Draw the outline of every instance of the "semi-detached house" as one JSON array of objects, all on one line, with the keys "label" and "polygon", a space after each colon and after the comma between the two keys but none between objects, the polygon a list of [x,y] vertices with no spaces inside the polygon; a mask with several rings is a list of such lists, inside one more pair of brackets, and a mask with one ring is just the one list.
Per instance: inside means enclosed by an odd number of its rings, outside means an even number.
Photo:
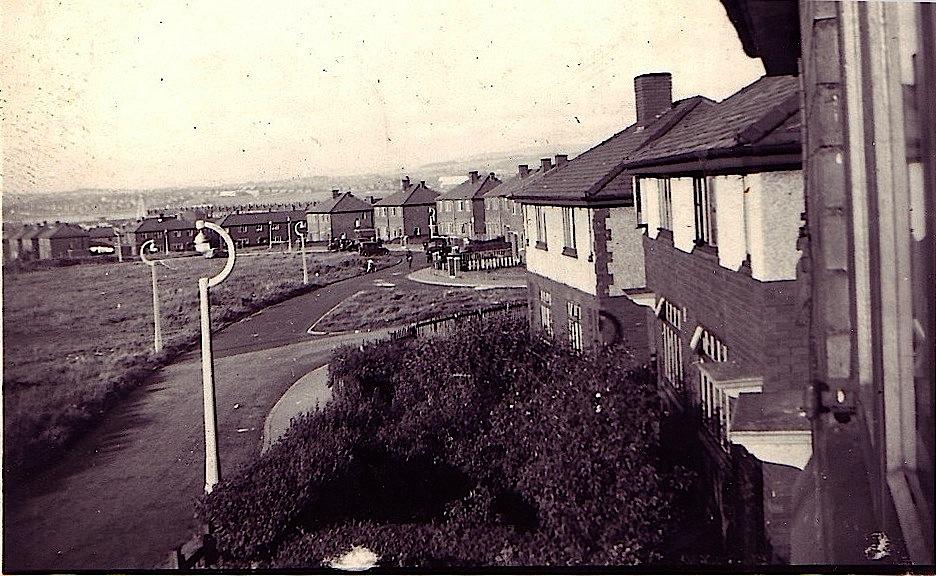
[{"label": "semi-detached house", "polygon": [[425,180],[414,184],[407,176],[401,180],[401,189],[374,203],[374,226],[377,238],[383,240],[390,240],[406,237],[410,238],[430,235],[436,224],[436,203],[439,193],[426,185]]},{"label": "semi-detached house", "polygon": [[530,321],[533,331],[543,331],[579,350],[624,341],[628,351],[642,360],[648,359],[646,315],[640,303],[646,290],[641,231],[637,229],[638,222],[631,175],[623,170],[627,158],[643,144],[661,136],[692,111],[712,105],[710,100],[699,96],[672,103],[672,79],[668,73],[653,73],[635,78],[637,121],[612,137],[571,160],[558,155],[555,167],[544,161],[542,177],[512,194],[523,206],[525,231],[527,242],[526,260]]},{"label": "semi-detached house", "polygon": [[471,240],[488,239],[486,227],[486,218],[484,198],[486,193],[502,183],[493,172],[483,176],[477,171],[471,171],[467,180],[452,189],[440,194],[436,200],[436,215],[438,223],[438,235]]},{"label": "semi-detached house", "polygon": [[335,188],[330,199],[320,203],[315,203],[307,208],[306,215],[308,240],[315,242],[327,242],[331,240],[340,238],[353,239],[358,234],[367,231],[373,234],[373,223],[374,209],[372,204],[356,197],[350,192],[342,193]]},{"label": "semi-detached house", "polygon": [[522,204],[515,198],[515,194],[520,193],[537,181],[553,166],[550,158],[541,159],[541,167],[532,171],[527,164],[518,165],[518,173],[511,177],[506,179],[499,185],[486,192],[484,197],[485,209],[485,224],[488,238],[502,237],[511,245],[513,256],[521,262],[525,262],[526,252],[526,233],[525,229]]},{"label": "semi-detached house", "polygon": [[804,202],[800,154],[800,96],[797,77],[764,77],[716,105],[694,112],[663,136],[639,149],[628,162],[626,170],[637,178],[639,225],[647,231],[643,239],[646,286],[654,301],[649,323],[651,348],[658,357],[661,388],[684,408],[699,412],[711,441],[711,459],[722,464],[713,468],[714,490],[727,490],[734,459],[756,458],[761,470],[765,528],[777,562],[789,560],[790,500],[793,486],[812,453],[808,421],[801,414],[802,390],[808,381],[808,342],[805,287],[798,270],[800,251],[798,246]]}]

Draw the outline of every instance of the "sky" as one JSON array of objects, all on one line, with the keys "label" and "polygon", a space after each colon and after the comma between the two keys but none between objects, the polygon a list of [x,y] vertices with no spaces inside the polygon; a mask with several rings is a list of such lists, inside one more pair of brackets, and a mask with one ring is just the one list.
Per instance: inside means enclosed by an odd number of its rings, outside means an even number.
[{"label": "sky", "polygon": [[531,148],[554,149],[554,153],[577,152],[597,143],[634,121],[633,77],[645,72],[671,71],[676,99],[701,94],[720,100],[763,75],[761,62],[745,56],[719,0],[536,1],[264,2],[235,1],[5,0],[0,14],[0,122],[3,190],[9,192],[218,184],[318,175],[407,172],[425,163],[462,159],[477,154]]}]

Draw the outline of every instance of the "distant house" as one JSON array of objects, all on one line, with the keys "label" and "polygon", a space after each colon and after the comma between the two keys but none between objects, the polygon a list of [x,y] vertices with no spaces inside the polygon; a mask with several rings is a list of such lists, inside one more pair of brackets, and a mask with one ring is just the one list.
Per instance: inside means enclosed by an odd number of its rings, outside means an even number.
[{"label": "distant house", "polygon": [[504,180],[501,184],[491,189],[484,194],[485,212],[485,225],[488,238],[502,237],[510,243],[513,249],[513,255],[525,262],[526,246],[526,233],[524,225],[523,207],[521,203],[513,197],[515,193],[521,193],[539,179],[551,166],[551,160],[544,159],[540,168],[532,171],[527,164],[519,165],[517,174]]},{"label": "distant house", "polygon": [[374,208],[374,225],[377,237],[383,240],[389,240],[405,237],[430,236],[431,229],[436,225],[436,200],[440,193],[426,186],[425,181],[412,184],[408,176],[401,180],[401,189],[375,203]]},{"label": "distant house", "polygon": [[324,242],[343,237],[350,239],[355,237],[364,231],[373,232],[374,212],[373,205],[356,197],[350,192],[341,193],[338,189],[332,191],[332,197],[326,201],[309,206],[306,212],[307,229],[308,239],[313,242]]},{"label": "distant house", "polygon": [[38,234],[47,227],[43,224],[32,224],[24,227],[19,234],[18,243],[19,241],[18,257],[22,260],[34,260],[38,258],[39,250],[39,245]]},{"label": "distant house", "polygon": [[671,75],[658,72],[634,78],[638,121],[572,160],[557,155],[555,168],[547,158],[542,161],[543,176],[511,195],[524,205],[525,225],[528,247],[526,259],[531,329],[555,335],[556,339],[580,350],[625,340],[629,351],[639,358],[649,360],[646,308],[640,304],[648,304],[643,257],[642,233],[637,227],[638,221],[631,175],[624,171],[624,161],[642,145],[659,137],[690,114],[713,103],[706,98],[696,97],[673,103],[671,96]]},{"label": "distant house", "polygon": [[436,200],[436,213],[438,224],[438,235],[467,239],[487,239],[486,220],[484,197],[485,193],[502,183],[493,172],[485,176],[481,176],[478,171],[470,171],[468,179],[452,189],[439,195]]},{"label": "distant house", "polygon": [[20,251],[20,239],[26,228],[22,225],[18,224],[8,224],[4,223],[2,231],[3,251],[3,262],[9,262],[18,259]]},{"label": "distant house", "polygon": [[134,252],[138,254],[142,245],[149,240],[153,240],[153,248],[157,251],[164,253],[190,251],[194,250],[194,239],[197,233],[194,222],[182,219],[176,216],[163,215],[155,217],[149,217],[142,220],[133,231]]},{"label": "distant house", "polygon": [[[306,212],[301,210],[277,211],[238,213],[229,213],[220,220],[220,224],[229,234],[237,247],[264,246],[270,246],[278,244],[287,244],[291,246],[293,241],[298,241],[299,235],[305,226]],[[295,229],[299,223],[299,232]]]},{"label": "distant house", "polygon": [[36,237],[38,241],[38,256],[40,260],[84,257],[89,255],[89,235],[87,231],[73,224],[63,223],[57,223],[38,233]]}]

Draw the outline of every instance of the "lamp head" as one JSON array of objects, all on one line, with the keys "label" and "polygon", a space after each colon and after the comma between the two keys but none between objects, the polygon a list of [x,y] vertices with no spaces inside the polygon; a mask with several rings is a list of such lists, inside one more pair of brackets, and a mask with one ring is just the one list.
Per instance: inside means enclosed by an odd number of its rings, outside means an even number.
[{"label": "lamp head", "polygon": [[211,249],[211,247],[204,232],[204,220],[198,220],[195,224],[196,229],[200,230],[194,239],[195,248],[198,253],[205,254]]}]

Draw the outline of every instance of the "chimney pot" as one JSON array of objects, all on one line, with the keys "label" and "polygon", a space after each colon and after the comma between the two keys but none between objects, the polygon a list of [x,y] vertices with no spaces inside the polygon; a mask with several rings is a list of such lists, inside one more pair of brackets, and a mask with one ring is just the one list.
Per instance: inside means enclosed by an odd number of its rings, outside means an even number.
[{"label": "chimney pot", "polygon": [[529,166],[526,164],[521,164],[523,165],[518,165],[518,169],[520,177],[524,178],[529,175],[530,171]]},{"label": "chimney pot", "polygon": [[402,188],[404,190],[406,190],[410,185],[410,178],[407,176],[401,180]]},{"label": "chimney pot", "polygon": [[541,161],[541,167],[543,170],[544,173],[552,168],[552,159],[550,158],[542,158]]},{"label": "chimney pot", "polygon": [[566,154],[558,154],[555,156],[556,162],[556,166],[558,167],[563,165],[567,163],[568,159],[568,155]]},{"label": "chimney pot", "polygon": [[332,189],[332,198],[338,198],[340,195],[340,190],[338,189]]},{"label": "chimney pot", "polygon": [[420,183],[421,186],[425,187],[425,180],[421,180]]},{"label": "chimney pot", "polygon": [[659,115],[669,109],[672,105],[672,76],[669,72],[645,74],[635,77],[634,82],[637,124],[641,126],[645,126],[654,120]]},{"label": "chimney pot", "polygon": [[470,181],[473,183],[478,181],[479,177],[479,173],[476,169],[475,171],[470,171],[469,174]]}]

